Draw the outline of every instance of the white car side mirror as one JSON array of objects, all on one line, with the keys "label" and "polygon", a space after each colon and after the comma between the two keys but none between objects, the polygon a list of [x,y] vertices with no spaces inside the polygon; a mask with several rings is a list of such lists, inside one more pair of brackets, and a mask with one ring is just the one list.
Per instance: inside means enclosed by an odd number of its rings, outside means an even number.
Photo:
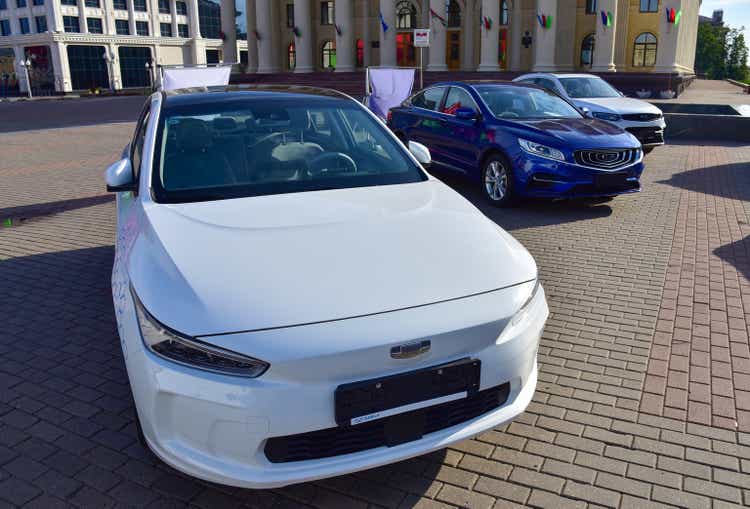
[{"label": "white car side mirror", "polygon": [[137,187],[134,176],[131,162],[129,158],[124,158],[109,166],[105,173],[105,179],[108,192],[137,191]]},{"label": "white car side mirror", "polygon": [[425,167],[429,166],[431,163],[431,156],[428,148],[422,144],[412,141],[408,141],[408,147],[410,152],[417,160],[421,164]]}]

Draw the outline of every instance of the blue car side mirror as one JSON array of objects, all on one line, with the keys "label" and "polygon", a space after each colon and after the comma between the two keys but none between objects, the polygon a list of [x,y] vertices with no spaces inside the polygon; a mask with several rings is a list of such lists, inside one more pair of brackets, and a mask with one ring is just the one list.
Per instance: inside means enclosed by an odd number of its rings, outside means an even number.
[{"label": "blue car side mirror", "polygon": [[478,118],[478,113],[474,109],[470,108],[465,108],[461,107],[463,108],[458,108],[455,112],[455,118],[463,120],[473,120]]}]

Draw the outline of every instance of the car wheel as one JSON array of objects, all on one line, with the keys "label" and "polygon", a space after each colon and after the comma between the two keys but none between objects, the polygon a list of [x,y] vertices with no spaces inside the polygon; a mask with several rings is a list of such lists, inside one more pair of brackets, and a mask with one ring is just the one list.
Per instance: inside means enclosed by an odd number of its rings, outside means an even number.
[{"label": "car wheel", "polygon": [[513,178],[510,166],[502,156],[498,155],[492,155],[485,160],[482,170],[482,188],[485,198],[492,204],[500,207],[509,205],[514,201],[513,186]]},{"label": "car wheel", "polygon": [[646,155],[650,153],[654,150],[655,147],[651,146],[652,147],[644,147],[643,150],[644,155]]}]

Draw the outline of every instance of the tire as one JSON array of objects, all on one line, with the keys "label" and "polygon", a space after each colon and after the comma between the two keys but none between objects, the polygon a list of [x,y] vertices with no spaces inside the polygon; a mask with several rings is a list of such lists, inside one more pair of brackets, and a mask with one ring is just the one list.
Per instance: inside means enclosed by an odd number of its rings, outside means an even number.
[{"label": "tire", "polygon": [[646,155],[650,153],[654,150],[655,147],[651,146],[649,147],[644,147],[643,150],[644,155]]},{"label": "tire", "polygon": [[484,160],[481,172],[481,188],[484,198],[491,204],[498,207],[504,207],[512,205],[515,201],[514,186],[514,181],[511,166],[503,156],[499,154],[492,154]]}]

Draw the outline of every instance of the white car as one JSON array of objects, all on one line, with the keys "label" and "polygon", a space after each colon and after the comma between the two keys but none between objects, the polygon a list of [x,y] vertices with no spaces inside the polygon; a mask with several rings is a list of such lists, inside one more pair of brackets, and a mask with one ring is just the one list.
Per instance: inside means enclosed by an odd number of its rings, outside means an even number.
[{"label": "white car", "polygon": [[428,149],[412,142],[408,151],[382,122],[354,100],[339,93],[303,87],[265,87],[237,90],[215,90],[157,93],[148,99],[124,158],[106,170],[107,189],[117,193],[117,232],[112,284],[117,323],[142,439],[157,456],[177,469],[208,481],[249,488],[268,488],[344,474],[424,454],[491,429],[519,415],[530,402],[537,382],[537,346],[549,312],[533,258],[520,244],[456,192],[425,172],[419,164],[430,162]]},{"label": "white car", "polygon": [[655,146],[664,145],[664,130],[666,126],[662,111],[653,104],[637,99],[625,97],[600,77],[590,74],[544,73],[533,73],[519,76],[513,80],[528,83],[533,83],[553,91],[565,98],[595,118],[613,123],[633,134],[642,144],[645,153],[651,152]]}]

